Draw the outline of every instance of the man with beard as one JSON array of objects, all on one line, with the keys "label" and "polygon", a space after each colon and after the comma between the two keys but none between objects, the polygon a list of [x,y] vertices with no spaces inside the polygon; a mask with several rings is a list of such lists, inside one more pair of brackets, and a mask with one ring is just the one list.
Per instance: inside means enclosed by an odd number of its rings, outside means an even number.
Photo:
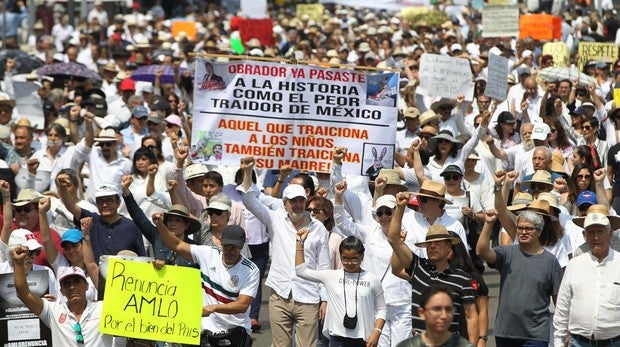
[{"label": "man with beard", "polygon": [[273,290],[269,300],[269,313],[274,347],[291,346],[294,325],[296,347],[315,346],[317,341],[319,304],[321,300],[319,285],[297,277],[294,272],[295,263],[296,235],[303,230],[308,230],[308,236],[304,243],[304,254],[306,266],[313,269],[329,269],[328,233],[322,223],[315,219],[305,210],[306,194],[304,187],[298,184],[291,184],[282,192],[284,209],[271,210],[258,199],[258,191],[252,180],[252,171],[256,160],[252,157],[246,157],[241,160],[241,167],[243,174],[242,192],[244,205],[252,213],[268,228],[271,240],[271,249],[274,250],[271,267],[265,284]]}]

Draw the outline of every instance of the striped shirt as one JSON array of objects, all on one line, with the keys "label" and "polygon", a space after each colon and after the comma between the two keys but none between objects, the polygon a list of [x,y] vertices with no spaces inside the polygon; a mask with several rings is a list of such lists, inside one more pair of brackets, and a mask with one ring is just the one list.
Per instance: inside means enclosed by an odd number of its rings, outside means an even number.
[{"label": "striped shirt", "polygon": [[[221,250],[210,246],[190,245],[191,253],[194,261],[199,264],[200,268],[203,293],[202,306],[221,304],[225,304],[236,301],[240,295],[246,295],[255,298],[259,283],[259,271],[255,264],[241,254],[241,260],[230,268],[223,263]],[[251,325],[249,315],[250,306],[245,313],[233,314],[212,313],[207,317],[202,317],[202,330],[208,330],[215,333],[225,331],[239,326],[244,327],[249,335],[251,331]]]},{"label": "striped shirt", "polygon": [[448,268],[441,272],[437,272],[435,266],[428,259],[418,258],[414,253],[410,266],[406,271],[410,276],[410,282],[412,286],[412,314],[413,318],[412,323],[414,330],[419,331],[425,330],[425,321],[418,316],[418,311],[421,295],[424,290],[431,285],[442,285],[451,289],[453,293],[452,298],[455,309],[453,320],[451,324],[450,331],[460,333],[463,337],[467,338],[467,327],[463,305],[470,304],[475,304],[476,294],[472,287],[472,279],[467,273],[460,269],[456,268]]}]

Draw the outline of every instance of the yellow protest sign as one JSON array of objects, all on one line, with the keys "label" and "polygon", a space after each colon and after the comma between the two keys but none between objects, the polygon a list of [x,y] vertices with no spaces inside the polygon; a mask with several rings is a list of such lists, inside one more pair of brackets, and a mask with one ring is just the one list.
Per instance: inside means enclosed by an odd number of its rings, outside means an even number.
[{"label": "yellow protest sign", "polygon": [[620,107],[620,88],[614,88],[614,92],[613,96],[614,100],[614,103],[616,107]]},{"label": "yellow protest sign", "polygon": [[403,7],[400,14],[402,19],[403,18],[408,17],[412,17],[418,15],[427,13],[430,11],[427,7],[421,6],[419,7]]},{"label": "yellow protest sign", "polygon": [[488,5],[511,5],[511,0],[488,0]]},{"label": "yellow protest sign", "polygon": [[323,18],[324,6],[321,4],[297,4],[296,11],[296,17],[301,19],[301,16],[305,14],[309,16],[313,20],[319,24],[323,23]]},{"label": "yellow protest sign", "polygon": [[200,273],[197,269],[178,266],[165,266],[160,270],[155,269],[152,264],[125,260],[110,257],[107,273],[105,289],[103,310],[99,328],[101,332],[117,336],[123,336],[158,341],[191,344],[199,344],[201,329],[202,299]]},{"label": "yellow protest sign", "polygon": [[569,67],[569,61],[570,55],[568,47],[564,42],[548,42],[543,45],[543,49],[542,54],[545,55],[553,55],[554,66],[559,67]]},{"label": "yellow protest sign", "polygon": [[585,42],[581,41],[578,48],[579,58],[578,64],[579,70],[583,70],[583,68],[588,61],[600,61],[612,62],[618,59],[618,46],[614,43],[589,42]]}]

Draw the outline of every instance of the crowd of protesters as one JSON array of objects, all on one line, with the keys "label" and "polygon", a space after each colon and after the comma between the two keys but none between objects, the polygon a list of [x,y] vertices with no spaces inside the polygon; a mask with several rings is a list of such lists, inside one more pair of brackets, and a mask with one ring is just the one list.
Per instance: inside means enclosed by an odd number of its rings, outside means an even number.
[{"label": "crowd of protesters", "polygon": [[[159,1],[127,4],[93,1],[86,17],[70,22],[73,16],[63,4],[46,2],[30,12],[23,0],[0,3],[3,78],[0,97],[0,188],[3,200],[0,273],[13,273],[19,299],[51,329],[54,345],[160,345],[164,343],[114,337],[98,332],[96,320],[104,304],[97,298],[100,257],[127,253],[154,258],[154,266],[189,266],[201,269],[203,296],[201,345],[251,346],[251,333],[261,329],[261,280],[269,289],[269,320],[274,346],[486,346],[490,334],[488,308],[489,291],[482,276],[487,266],[500,272],[500,297],[493,333],[497,346],[620,346],[620,229],[620,106],[614,102],[614,90],[620,81],[620,56],[585,61],[582,76],[548,78],[540,71],[560,64],[542,50],[544,42],[530,38],[485,38],[480,8],[441,0],[431,5],[447,19],[436,26],[385,10],[357,9],[327,3],[321,22],[295,13],[293,5],[268,4],[275,44],[265,45],[255,37],[241,40],[245,56],[294,59],[325,67],[348,65],[401,71],[394,169],[382,169],[371,177],[342,175],[342,164],[348,148],[335,147],[331,173],[298,172],[287,166],[268,170],[254,170],[255,158],[245,156],[237,167],[211,166],[191,162],[194,70],[198,53],[220,54],[206,65],[232,60],[239,35],[228,4],[189,0],[176,4]],[[611,1],[540,1],[514,2],[522,13],[553,13],[561,18],[561,40],[569,43],[568,66],[577,69],[579,42],[620,43],[620,21]],[[423,53],[468,59],[475,84],[474,95],[439,99],[420,90],[419,70]],[[509,59],[505,100],[485,95],[491,54]],[[95,77],[25,71],[27,58],[43,66],[72,62],[92,72]],[[16,101],[16,82],[33,81],[39,88],[34,106],[43,116],[38,120]],[[49,274],[50,292],[41,298],[30,292],[25,274],[42,268]],[[172,34],[173,16],[196,22],[196,38]],[[134,70],[156,64],[151,82],[132,80]]]}]

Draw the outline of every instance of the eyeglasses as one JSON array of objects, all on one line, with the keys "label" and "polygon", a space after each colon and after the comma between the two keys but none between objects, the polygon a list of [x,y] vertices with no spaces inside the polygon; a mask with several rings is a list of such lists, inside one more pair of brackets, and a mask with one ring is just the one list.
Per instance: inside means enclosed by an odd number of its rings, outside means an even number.
[{"label": "eyeglasses", "polygon": [[533,190],[544,190],[549,189],[550,185],[542,183],[531,183],[530,185],[530,189]]},{"label": "eyeglasses", "polygon": [[577,179],[591,179],[591,175],[587,174],[579,174],[578,176],[577,174]]},{"label": "eyeglasses", "polygon": [[453,314],[455,310],[455,307],[453,306],[431,306],[433,307],[425,308],[426,311],[429,311],[433,313],[434,314],[440,314],[443,312],[445,312],[447,314]]},{"label": "eyeglasses", "polygon": [[432,137],[431,135],[419,134],[418,137],[419,135],[420,139],[424,139],[427,140],[431,138]]},{"label": "eyeglasses", "polygon": [[29,213],[33,211],[37,211],[38,209],[38,208],[30,206],[18,206],[13,208],[16,213]]},{"label": "eyeglasses", "polygon": [[582,125],[581,129],[584,130],[588,130],[588,131],[592,129],[593,128],[589,125]]},{"label": "eyeglasses", "polygon": [[110,205],[115,203],[116,201],[117,200],[113,197],[110,197],[106,198],[96,198],[95,203],[96,201],[96,205]]},{"label": "eyeglasses", "polygon": [[321,213],[322,210],[323,212],[323,209],[321,208],[307,208],[306,211],[310,213],[317,214]]},{"label": "eyeglasses", "polygon": [[382,217],[384,215],[388,216],[392,216],[393,213],[392,210],[388,209],[384,209],[386,210],[381,210],[376,212],[377,217]]},{"label": "eyeglasses", "polygon": [[360,258],[358,257],[350,257],[352,258],[345,257],[341,257],[341,262],[344,264],[359,264],[360,262]]},{"label": "eyeglasses", "polygon": [[537,230],[537,228],[536,227],[518,226],[516,227],[517,231],[520,232],[531,233]]},{"label": "eyeglasses", "polygon": [[82,344],[84,343],[84,337],[82,333],[81,325],[78,323],[77,323],[73,325],[73,329],[76,334],[76,342]]},{"label": "eyeglasses", "polygon": [[31,256],[35,256],[35,257],[40,255],[41,253],[41,249],[37,249],[35,250],[29,250],[28,255]]},{"label": "eyeglasses", "polygon": [[114,142],[100,142],[99,145],[101,147],[111,147],[116,143]]},{"label": "eyeglasses", "polygon": [[457,174],[449,174],[444,176],[444,181],[454,181],[458,180],[463,176],[461,176]]},{"label": "eyeglasses", "polygon": [[222,215],[224,211],[222,210],[212,209],[208,209],[207,211],[207,215],[211,216],[212,215],[220,216]]}]

